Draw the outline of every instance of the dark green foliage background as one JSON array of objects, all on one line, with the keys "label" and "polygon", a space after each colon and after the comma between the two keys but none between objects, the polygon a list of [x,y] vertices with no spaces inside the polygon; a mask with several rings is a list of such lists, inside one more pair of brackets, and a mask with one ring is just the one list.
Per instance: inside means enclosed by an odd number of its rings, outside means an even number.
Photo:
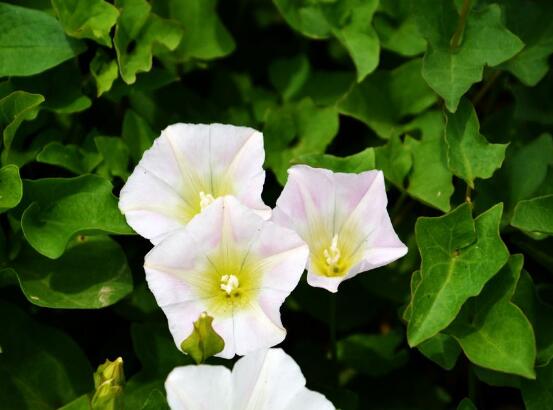
[{"label": "dark green foliage background", "polygon": [[[167,125],[177,122],[217,122],[251,126],[264,132],[268,173],[263,198],[273,207],[291,164],[302,163],[348,172],[382,169],[387,179],[390,216],[402,240],[410,247],[406,258],[343,283],[337,296],[301,283],[281,309],[288,335],[282,347],[300,364],[310,388],[323,392],[340,409],[553,409],[553,145],[553,73],[549,70],[553,48],[553,4],[547,0],[228,0],[19,0],[0,3],[0,128],[2,135],[0,182],[0,407],[8,409],[87,409],[93,387],[92,370],[107,359],[123,358],[127,383],[124,390],[125,409],[166,409],[163,382],[171,368],[192,362],[175,348],[164,317],[145,284],[142,259],[151,245],[130,230],[117,208],[117,194],[144,151]],[[338,343],[329,335],[334,322]],[[209,358],[208,363],[232,364]]]}]

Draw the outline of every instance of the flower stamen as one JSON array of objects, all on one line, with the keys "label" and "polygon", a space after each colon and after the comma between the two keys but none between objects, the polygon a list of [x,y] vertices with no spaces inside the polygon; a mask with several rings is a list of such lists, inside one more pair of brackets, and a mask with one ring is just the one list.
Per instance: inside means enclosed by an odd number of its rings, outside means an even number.
[{"label": "flower stamen", "polygon": [[341,253],[338,247],[338,236],[337,234],[333,236],[331,243],[330,248],[324,250],[323,255],[325,259],[327,265],[331,267],[336,266],[339,262],[341,257]]},{"label": "flower stamen", "polygon": [[201,191],[199,192],[200,202],[200,207],[202,211],[213,202],[214,202],[215,198],[210,194],[205,194],[205,192]]},{"label": "flower stamen", "polygon": [[234,275],[230,275],[226,274],[226,275],[221,276],[221,280],[220,289],[224,291],[229,297],[239,286],[239,282],[238,278]]}]

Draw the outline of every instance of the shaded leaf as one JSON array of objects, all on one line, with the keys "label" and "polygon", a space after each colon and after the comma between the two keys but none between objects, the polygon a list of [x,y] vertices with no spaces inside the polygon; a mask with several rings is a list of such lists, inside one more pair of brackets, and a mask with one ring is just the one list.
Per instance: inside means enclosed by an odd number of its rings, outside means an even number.
[{"label": "shaded leaf", "polygon": [[142,157],[143,152],[147,149],[151,147],[156,136],[156,135],[148,123],[138,114],[134,111],[130,109],[126,111],[123,121],[122,130],[122,137],[128,147],[130,155],[134,163],[137,163]]},{"label": "shaded leaf", "polygon": [[338,341],[337,346],[337,350],[338,360],[362,373],[375,377],[384,375],[405,364],[408,358],[408,352],[400,347],[404,337],[399,331],[393,331],[383,335],[353,334],[344,339]]},{"label": "shaded leaf", "polygon": [[17,258],[13,263],[22,290],[29,301],[35,305],[52,308],[65,309],[94,309],[101,308],[114,304],[132,291],[132,278],[124,252],[116,242],[107,237],[100,236],[94,237],[83,237],[72,242],[60,258],[53,260],[38,254],[27,246],[22,249]]},{"label": "shaded leaf", "polygon": [[530,2],[519,0],[504,0],[500,3],[505,11],[507,27],[525,43],[525,47],[514,57],[501,66],[513,74],[527,86],[534,86],[545,76],[549,68],[548,57],[553,51],[553,22],[549,17],[553,12],[553,6],[549,1]]},{"label": "shaded leaf", "polygon": [[129,149],[121,138],[109,137],[95,137],[94,142],[98,151],[103,158],[103,160],[98,169],[98,174],[108,177],[120,177],[125,181],[129,175],[128,167],[129,159]]},{"label": "shaded leaf", "polygon": [[[41,108],[50,110],[57,113],[66,114],[83,111],[87,109],[91,106],[91,100],[81,91],[81,74],[75,61],[69,61],[37,75],[27,78],[13,78],[10,80],[16,89],[26,91],[30,93],[43,95],[45,100]],[[59,84],[63,84],[63,88],[59,88]]]},{"label": "shaded leaf", "polygon": [[21,409],[54,410],[92,389],[92,370],[85,355],[74,341],[58,329],[36,323],[18,308],[0,300],[0,325],[3,330],[0,334],[0,345],[2,349],[0,356],[0,394],[4,409]]},{"label": "shaded leaf", "polygon": [[376,168],[383,171],[385,178],[402,190],[404,187],[404,181],[406,177],[411,169],[413,164],[413,160],[410,149],[402,143],[399,136],[392,136],[386,145],[374,148],[375,160]]},{"label": "shaded leaf", "polygon": [[335,108],[331,107],[319,108],[308,98],[296,103],[290,103],[270,111],[263,131],[265,137],[266,155],[266,161],[275,173],[279,182],[283,185],[287,178],[287,170],[291,164],[291,160],[305,154],[322,154],[338,132],[338,114]]},{"label": "shaded leaf", "polygon": [[373,71],[378,66],[380,48],[377,34],[370,23],[378,5],[378,1],[374,0],[365,1],[361,0],[340,0],[329,2],[323,1],[319,2],[284,0],[274,0],[275,4],[286,21],[296,30],[309,37],[317,39],[323,39],[334,37],[347,49],[356,67],[358,81],[362,81],[364,77]]},{"label": "shaded leaf", "polygon": [[351,116],[364,122],[382,138],[390,138],[399,127],[400,120],[406,116],[420,113],[435,103],[437,98],[434,92],[430,89],[421,76],[420,72],[422,64],[420,59],[414,59],[390,71],[377,71],[365,79],[362,83],[355,85],[339,103],[339,109],[340,113]]},{"label": "shaded leaf", "polygon": [[423,355],[437,364],[446,370],[450,370],[454,367],[461,352],[461,348],[454,338],[444,333],[439,333],[434,336],[421,343],[417,347]]}]

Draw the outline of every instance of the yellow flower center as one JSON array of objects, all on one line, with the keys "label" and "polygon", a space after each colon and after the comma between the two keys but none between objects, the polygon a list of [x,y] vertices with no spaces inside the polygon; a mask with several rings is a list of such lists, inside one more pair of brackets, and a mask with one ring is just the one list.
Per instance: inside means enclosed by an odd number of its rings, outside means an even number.
[{"label": "yellow flower center", "polygon": [[331,277],[338,277],[346,275],[352,267],[360,261],[362,256],[357,246],[355,246],[356,240],[354,240],[357,236],[348,230],[344,231],[342,230],[340,235],[334,234],[330,240],[323,240],[315,244],[311,249],[311,263],[317,273],[322,276]]},{"label": "yellow flower center", "polygon": [[204,191],[200,191],[199,194],[200,199],[199,204],[200,204],[200,208],[202,211],[213,202],[214,202],[215,199],[212,194],[208,193],[207,195]]},{"label": "yellow flower center", "polygon": [[236,290],[239,288],[239,284],[240,284],[238,279],[235,275],[231,274],[231,275],[226,274],[222,276],[221,275],[221,280],[220,289],[224,291],[227,295],[227,296],[231,296],[234,292],[234,296],[239,296],[239,294]]},{"label": "yellow flower center", "polygon": [[246,250],[237,249],[230,243],[223,245],[217,252],[208,256],[208,261],[197,285],[198,296],[206,301],[206,310],[211,317],[227,317],[241,309],[249,308],[252,302],[257,297],[262,282],[263,272],[263,263],[256,255]]}]

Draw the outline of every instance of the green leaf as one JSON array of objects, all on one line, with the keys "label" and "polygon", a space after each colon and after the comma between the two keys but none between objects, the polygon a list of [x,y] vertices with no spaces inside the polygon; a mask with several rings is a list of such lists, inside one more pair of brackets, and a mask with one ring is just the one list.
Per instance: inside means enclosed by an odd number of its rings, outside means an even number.
[{"label": "green leaf", "polygon": [[553,194],[535,198],[529,200],[521,200],[515,207],[513,216],[511,220],[511,225],[519,229],[529,232],[537,232],[552,235],[553,233]]},{"label": "green leaf", "polygon": [[304,85],[296,97],[300,99],[307,97],[311,98],[316,105],[323,106],[336,105],[341,98],[347,94],[355,81],[355,76],[352,72],[346,71],[337,71],[317,70],[311,72]]},{"label": "green leaf", "polygon": [[194,322],[194,327],[192,332],[181,344],[181,350],[191,356],[194,361],[198,364],[205,362],[206,359],[220,352],[224,349],[224,340],[213,330],[212,325],[213,318],[204,312],[200,316],[197,321]]},{"label": "green leaf", "polygon": [[477,408],[472,401],[468,398],[464,398],[459,404],[457,407],[457,410],[477,410]]},{"label": "green leaf", "polygon": [[408,135],[405,139],[405,147],[411,151],[413,167],[408,177],[408,184],[407,193],[416,199],[445,212],[450,211],[450,198],[454,191],[452,180],[452,174],[447,165],[446,149],[445,142],[442,136],[443,130],[443,117],[439,112],[431,111],[419,117],[402,128],[406,132],[422,132],[422,138],[418,140]]},{"label": "green leaf", "polygon": [[348,366],[370,376],[377,377],[390,373],[393,370],[402,366],[407,362],[408,356],[408,352],[404,349],[399,349],[405,337],[398,331],[393,331],[383,335],[355,334],[351,335],[337,342],[337,352],[338,360]]},{"label": "green leaf", "polygon": [[420,59],[414,59],[390,71],[379,70],[368,77],[361,83],[353,87],[350,91],[339,103],[339,109],[340,113],[356,118],[365,123],[381,137],[386,139],[390,138],[399,127],[400,120],[407,116],[420,113],[436,102],[437,97],[421,77],[420,72],[422,64]]},{"label": "green leaf", "polygon": [[400,0],[398,1],[392,1],[380,2],[379,7],[379,12],[374,16],[373,23],[381,43],[382,48],[395,52],[401,55],[409,57],[421,54],[426,50],[426,40],[421,35],[417,26],[415,17],[412,11],[412,4],[411,0]]},{"label": "green leaf", "polygon": [[411,306],[412,311],[407,333],[410,346],[415,346],[430,338],[448,326],[456,318],[462,306],[470,297],[478,295],[487,283],[507,261],[509,254],[499,235],[499,227],[503,208],[501,204],[496,205],[473,220],[469,204],[463,204],[447,215],[433,218],[423,217],[418,219],[415,228],[417,241],[421,255],[421,280],[412,297]]},{"label": "green leaf", "polygon": [[127,295],[132,291],[132,278],[124,252],[119,245],[108,237],[99,236],[93,237],[81,236],[70,244],[65,252],[60,258],[53,260],[36,253],[33,249],[27,246],[22,249],[12,266],[16,270],[21,289],[30,302],[39,306],[62,309],[94,309],[101,308],[114,304]]},{"label": "green leaf", "polygon": [[21,199],[23,194],[23,185],[19,173],[19,168],[15,165],[6,165],[0,169],[0,212],[3,212],[16,206],[17,206]]},{"label": "green leaf", "polygon": [[291,164],[291,160],[306,154],[322,154],[337,133],[339,125],[338,114],[334,107],[318,107],[309,99],[304,99],[296,103],[290,103],[270,111],[263,131],[265,137],[267,164],[275,173],[279,182],[283,185],[287,178],[287,170]]},{"label": "green leaf", "polygon": [[550,362],[546,367],[538,367],[536,370],[536,381],[526,380],[522,380],[521,389],[523,399],[526,410],[553,410],[553,362]]},{"label": "green leaf", "polygon": [[461,348],[455,339],[452,337],[443,333],[439,333],[434,336],[421,343],[417,347],[422,354],[446,370],[452,370],[454,367],[461,352]]},{"label": "green leaf", "polygon": [[30,76],[46,70],[74,57],[84,51],[85,47],[83,43],[66,37],[61,25],[54,17],[44,12],[4,3],[0,3],[0,77],[7,76]]},{"label": "green leaf", "polygon": [[169,50],[175,50],[181,41],[183,30],[177,22],[162,18],[151,12],[151,5],[145,0],[115,0],[115,6],[121,11],[115,31],[114,43],[118,61],[121,78],[128,84],[133,84],[136,80],[136,73],[149,71],[152,67],[152,60],[156,45],[162,46]]},{"label": "green leaf", "polygon": [[3,408],[12,409],[54,410],[92,389],[91,367],[85,355],[74,341],[58,329],[40,324],[32,320],[18,308],[0,300],[0,325],[2,329],[0,336],[0,345],[2,349],[0,356],[0,393]]},{"label": "green leaf", "polygon": [[118,10],[111,4],[103,0],[89,0],[85,2],[77,0],[52,0],[52,5],[65,31],[69,36],[81,39],[87,38],[95,41],[98,43],[111,48],[111,43],[110,30],[115,24],[119,15]]},{"label": "green leaf", "polygon": [[152,390],[140,410],[162,410],[169,409],[165,396],[160,390],[154,389],[156,390]]},{"label": "green leaf", "polygon": [[61,407],[57,410],[90,410],[90,398],[88,394],[85,394],[72,401]]},{"label": "green leaf", "polygon": [[285,0],[274,0],[275,4],[286,21],[296,30],[309,37],[317,39],[323,39],[334,37],[346,48],[354,63],[357,73],[357,80],[361,81],[378,66],[380,49],[379,41],[376,32],[370,23],[378,5],[378,0],[339,0],[330,2],[322,1],[318,2]]},{"label": "green leaf", "polygon": [[135,164],[139,162],[142,157],[144,151],[150,148],[156,136],[156,135],[146,120],[134,111],[130,109],[126,111],[123,121],[122,130],[122,137],[128,147],[131,158]]},{"label": "green leaf", "polygon": [[[35,76],[22,78],[12,78],[10,81],[16,89],[44,96],[45,101],[41,108],[46,109],[62,114],[68,114],[83,111],[87,109],[91,106],[91,100],[81,92],[81,74],[75,61],[69,61]],[[64,84],[63,88],[59,88],[59,84]]]},{"label": "green leaf", "polygon": [[446,331],[458,341],[467,357],[474,363],[482,367],[507,373],[519,375],[531,379],[535,378],[534,363],[536,356],[536,350],[534,333],[531,324],[520,308],[513,304],[511,300],[518,282],[523,263],[523,258],[521,254],[511,256],[509,262],[492,278],[479,295],[465,304],[456,319]]},{"label": "green leaf", "polygon": [[[12,144],[15,138],[17,130],[23,121],[27,121],[35,119],[38,113],[39,107],[44,101],[44,97],[41,95],[28,93],[24,91],[15,91],[0,99],[0,127],[3,131],[3,139],[4,149],[2,153],[2,160],[5,162]],[[2,5],[0,4],[0,12]]]},{"label": "green leaf", "polygon": [[132,323],[131,328],[131,334],[134,350],[139,359],[142,366],[141,373],[151,376],[165,377],[173,368],[194,363],[191,357],[184,354],[178,349],[168,328],[165,323],[151,322],[153,323]]},{"label": "green leaf", "polygon": [[58,166],[66,169],[78,175],[82,174],[89,173],[102,161],[101,155],[95,152],[90,152],[76,145],[71,144],[65,145],[58,142],[51,142],[45,146],[36,158],[37,162]]},{"label": "green leaf", "polygon": [[269,68],[269,77],[271,82],[274,87],[281,95],[284,101],[288,101],[298,94],[308,79],[311,71],[309,61],[305,55],[299,55],[288,59],[278,59],[272,62]]},{"label": "green leaf", "polygon": [[476,9],[468,10],[466,19],[459,15],[452,0],[437,2],[433,0],[423,0],[418,2],[415,11],[420,31],[428,41],[428,47],[424,57],[422,75],[428,83],[444,100],[449,111],[455,112],[462,95],[466,93],[473,84],[482,80],[483,69],[485,65],[494,67],[508,60],[519,52],[523,47],[522,41],[502,24],[501,8],[496,4],[492,4]]},{"label": "green leaf", "polygon": [[339,157],[327,154],[310,154],[301,156],[292,161],[293,163],[306,164],[313,167],[330,169],[335,172],[358,173],[375,169],[375,152],[373,148],[366,148],[365,150],[347,157]]},{"label": "green leaf", "polygon": [[217,15],[216,10],[217,0],[169,0],[169,10],[171,18],[180,22],[185,29],[182,41],[174,53],[181,61],[186,61],[192,59],[209,60],[222,57],[229,54],[234,50],[235,46],[234,40]]},{"label": "green leaf", "polygon": [[548,58],[553,51],[553,23],[550,17],[553,12],[553,5],[548,1],[534,2],[528,2],[521,0],[502,0],[502,6],[505,11],[507,27],[525,43],[524,49],[511,59],[501,66],[513,74],[527,86],[535,86],[546,74],[549,68]]},{"label": "green leaf", "polygon": [[133,232],[126,223],[117,206],[117,199],[112,193],[113,186],[105,179],[95,175],[85,175],[80,177],[70,178],[48,178],[31,181],[27,179],[24,183],[24,197],[22,203],[25,210],[22,215],[21,223],[23,232],[28,242],[40,253],[50,258],[58,258],[63,254],[68,243],[73,237],[80,233],[95,233],[106,232],[118,234],[129,234]]},{"label": "green leaf", "polygon": [[539,295],[531,277],[526,271],[523,271],[513,298],[514,303],[521,308],[532,324],[535,333],[537,349],[536,366],[540,367],[548,365],[553,358],[553,329],[550,325],[550,321],[553,316],[553,306],[549,305],[542,301]]},{"label": "green leaf", "polygon": [[483,135],[480,134],[478,118],[473,106],[467,99],[463,99],[455,114],[447,114],[447,123],[445,135],[449,168],[456,176],[465,180],[470,187],[474,189],[474,179],[479,178],[486,179],[491,177],[496,169],[500,168],[505,156],[505,151],[508,144],[490,144]]},{"label": "green leaf", "polygon": [[110,90],[114,82],[118,77],[118,68],[117,61],[109,57],[102,49],[98,49],[93,59],[90,64],[90,71],[96,83],[97,97],[99,97],[106,92]]},{"label": "green leaf", "polygon": [[129,149],[121,138],[109,137],[95,137],[94,142],[99,152],[103,158],[103,162],[101,163],[97,172],[102,176],[111,177],[120,177],[125,181],[129,175],[128,167],[129,159]]},{"label": "green leaf", "polygon": [[405,177],[407,176],[413,165],[413,159],[409,148],[402,143],[399,136],[392,136],[386,145],[374,148],[375,160],[376,168],[382,170],[386,179],[391,182],[397,187],[403,190]]}]

